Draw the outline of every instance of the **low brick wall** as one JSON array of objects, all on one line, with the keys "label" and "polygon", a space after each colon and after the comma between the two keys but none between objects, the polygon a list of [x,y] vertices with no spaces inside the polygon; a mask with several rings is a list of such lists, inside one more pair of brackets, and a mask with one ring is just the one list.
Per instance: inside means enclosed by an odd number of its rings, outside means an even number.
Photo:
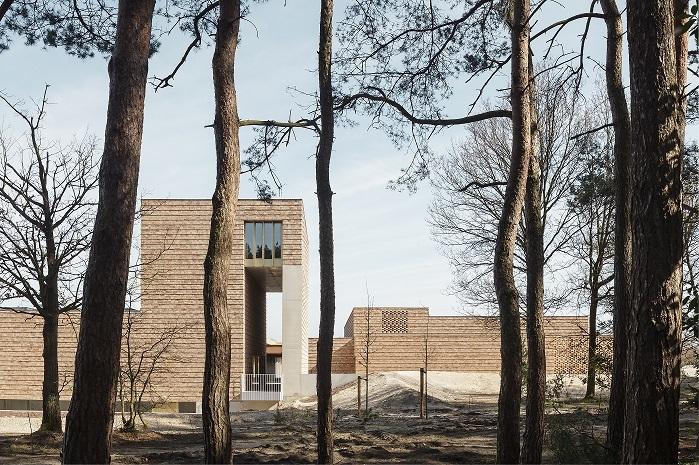
[{"label": "low brick wall", "polygon": [[[352,338],[335,338],[333,342],[333,349],[332,372],[338,374],[355,373],[355,369],[354,346]],[[308,351],[308,361],[309,373],[317,373],[317,338],[309,338]]]}]

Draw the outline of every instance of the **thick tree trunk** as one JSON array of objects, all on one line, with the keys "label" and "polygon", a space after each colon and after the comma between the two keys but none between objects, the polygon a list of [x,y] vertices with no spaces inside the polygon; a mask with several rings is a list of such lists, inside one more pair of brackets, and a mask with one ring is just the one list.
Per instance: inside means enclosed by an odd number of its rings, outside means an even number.
[{"label": "thick tree trunk", "polygon": [[317,370],[317,451],[319,464],[331,464],[334,460],[332,392],[331,376],[335,313],[334,251],[332,205],[332,191],[330,183],[330,165],[334,133],[333,97],[331,77],[333,0],[321,0],[318,62],[319,68],[319,93],[321,116],[321,131],[316,163],[316,176],[319,217],[320,295],[320,316]]},{"label": "thick tree trunk", "polygon": [[588,363],[586,381],[586,398],[591,398],[595,396],[596,380],[596,374],[597,332],[596,328],[598,303],[599,297],[599,285],[595,282],[591,284],[591,292],[589,310],[589,320],[588,357]]},{"label": "thick tree trunk", "polygon": [[[536,150],[532,149],[526,192],[525,208],[526,230],[527,304],[526,316],[527,358],[528,362],[526,412],[521,459],[521,463],[534,464],[541,463],[543,446],[546,381],[546,362],[544,328],[544,226],[542,221],[541,188],[541,170]],[[533,128],[536,126],[536,115],[532,105]],[[536,140],[536,129],[533,129],[532,141]]]},{"label": "thick tree trunk", "polygon": [[627,9],[631,94],[631,127],[633,144],[633,303],[629,318],[629,329],[625,424],[622,461],[626,463],[676,463],[678,459],[679,408],[683,237],[682,233],[681,138],[683,131],[682,88],[677,71],[674,7],[672,0],[630,0]]},{"label": "thick tree trunk", "polygon": [[202,414],[205,443],[205,463],[230,463],[232,456],[231,431],[229,408],[231,345],[231,333],[227,303],[228,278],[233,249],[235,216],[239,187],[240,158],[239,135],[239,124],[234,77],[235,59],[240,20],[240,0],[226,0],[221,2],[216,38],[216,44],[212,63],[215,100],[214,128],[217,166],[216,186],[212,199],[212,212],[209,243],[204,266],[204,285],[203,292],[206,348],[202,400]]},{"label": "thick tree trunk", "polygon": [[143,115],[154,0],[120,0],[119,5],[115,45],[109,65],[110,87],[103,155],[99,175],[99,200],[84,287],[79,341],[76,356],[73,394],[66,422],[63,456],[64,463],[108,463],[110,459],[111,437],[119,364],[122,327],[137,190],[143,123]]},{"label": "thick tree trunk", "polygon": [[511,94],[513,139],[512,144],[512,155],[502,213],[499,223],[495,250],[494,269],[494,282],[499,308],[501,335],[501,376],[498,406],[497,463],[518,463],[520,456],[520,417],[522,348],[520,328],[519,297],[514,278],[513,261],[516,235],[524,201],[531,148],[530,143],[531,122],[530,113],[530,95],[528,66],[529,56],[529,29],[528,20],[530,8],[530,0],[514,0],[512,34],[512,71]]},{"label": "thick tree trunk", "polygon": [[606,74],[606,81],[609,103],[614,125],[615,193],[614,290],[613,327],[613,352],[612,371],[607,428],[607,445],[613,452],[615,461],[620,461],[620,454],[622,449],[625,405],[628,316],[631,310],[632,237],[631,208],[632,200],[630,118],[622,77],[623,51],[623,38],[624,30],[621,16],[615,0],[601,0],[601,6],[604,13],[607,31]]},{"label": "thick tree trunk", "polygon": [[42,396],[42,422],[40,428],[41,431],[57,432],[58,433],[62,432],[62,426],[59,391],[58,343],[58,316],[54,314],[43,316],[43,373]]}]

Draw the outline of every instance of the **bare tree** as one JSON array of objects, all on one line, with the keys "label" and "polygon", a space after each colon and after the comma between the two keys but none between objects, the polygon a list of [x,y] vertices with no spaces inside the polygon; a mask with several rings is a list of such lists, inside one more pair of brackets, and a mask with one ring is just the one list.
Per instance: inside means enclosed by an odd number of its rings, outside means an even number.
[{"label": "bare tree", "polygon": [[[455,272],[452,288],[465,307],[493,310],[496,302],[492,280],[492,258],[511,152],[511,122],[505,119],[492,119],[467,125],[465,138],[446,156],[442,157],[431,172],[431,181],[435,191],[435,197],[430,208],[430,222],[435,239],[440,243]],[[567,255],[575,229],[574,217],[567,205],[573,183],[580,168],[578,161],[580,142],[570,138],[578,133],[584,115],[573,92],[573,84],[564,81],[564,76],[555,70],[544,71],[548,66],[543,63],[536,78],[534,105],[537,114],[536,139],[541,175],[540,200],[544,239],[544,264],[549,276],[566,270],[570,265]],[[526,267],[525,245],[526,223],[522,222],[518,232],[514,263],[516,280],[519,286],[524,286]],[[545,301],[546,308],[559,307],[568,297],[571,290],[554,280],[547,279]]]},{"label": "bare tree", "polygon": [[355,339],[361,348],[359,352],[359,364],[364,367],[365,399],[364,411],[366,417],[369,412],[369,381],[372,347],[376,340],[376,336],[372,322],[373,297],[369,293],[368,286],[366,290],[367,296],[367,306],[361,317],[362,319],[361,323],[363,331],[359,334],[359,338]]},{"label": "bare tree", "polygon": [[119,378],[119,388],[118,395],[121,407],[122,431],[136,431],[138,419],[145,429],[148,426],[141,415],[163,401],[154,386],[154,381],[158,376],[168,372],[168,364],[182,359],[174,349],[173,345],[187,330],[188,326],[175,324],[159,327],[154,331],[148,320],[148,315],[145,311],[129,307],[126,311],[126,318],[122,346],[122,359]]},{"label": "bare tree", "polygon": [[[577,231],[570,252],[579,273],[576,286],[582,301],[587,302],[589,318],[588,358],[586,382],[586,398],[595,396],[596,376],[596,369],[599,364],[597,353],[597,333],[598,313],[599,305],[612,296],[613,288],[610,284],[614,278],[613,268],[614,254],[614,235],[615,221],[613,131],[610,127],[582,136],[581,163],[582,169],[577,178],[569,205],[576,218]],[[595,98],[586,106],[590,121],[587,127],[599,127],[601,122],[610,121],[606,101],[602,98]]]},{"label": "bare tree", "polygon": [[43,318],[43,344],[42,431],[62,432],[60,397],[58,353],[59,319],[61,314],[80,309],[83,282],[94,217],[94,196],[97,185],[97,162],[95,140],[88,136],[64,146],[57,142],[44,140],[42,134],[47,102],[47,85],[34,113],[22,109],[20,104],[13,103],[4,95],[0,94],[0,98],[26,125],[27,131],[22,140],[14,140],[0,130],[0,302],[21,302]]},{"label": "bare tree", "polygon": [[73,395],[67,417],[62,459],[66,463],[106,463],[110,460],[111,436],[118,377],[122,326],[128,277],[128,267],[136,203],[146,85],[154,0],[120,0],[115,43],[109,64],[110,88],[103,153],[99,175],[99,198],[83,294],[80,333],[76,357]]},{"label": "bare tree", "polygon": [[[135,431],[139,420],[144,428],[148,427],[141,415],[164,401],[155,387],[154,380],[159,376],[168,372],[172,362],[181,362],[186,360],[173,347],[176,343],[190,328],[191,324],[166,323],[153,326],[153,314],[141,307],[142,298],[148,295],[156,278],[169,270],[159,260],[172,244],[171,240],[166,240],[155,254],[149,255],[145,263],[139,246],[134,245],[133,255],[139,258],[129,267],[129,284],[127,289],[126,318],[122,339],[118,393],[121,411],[122,431]],[[157,204],[151,208],[138,210],[136,220],[140,220],[158,208]]]},{"label": "bare tree", "polygon": [[682,331],[682,291],[683,223],[681,169],[685,121],[683,112],[687,49],[681,47],[683,32],[675,36],[675,29],[679,14],[673,0],[629,0],[627,10],[630,75],[631,124],[633,172],[633,303],[629,317],[625,424],[622,461],[632,463],[676,463],[678,458],[680,367],[680,354]]},{"label": "bare tree", "polygon": [[431,345],[429,319],[429,315],[426,320],[425,331],[422,340],[422,360],[423,364],[422,371],[422,375],[420,379],[421,383],[420,416],[422,418],[427,418],[428,412],[428,406],[427,402],[428,398],[428,375],[429,363],[432,359],[435,351],[435,346]]},{"label": "bare tree", "polygon": [[683,276],[685,295],[683,302],[685,313],[683,317],[685,329],[694,339],[699,338],[699,208],[699,146],[695,143],[685,145],[683,161],[683,200],[685,215],[683,226],[684,236]]}]

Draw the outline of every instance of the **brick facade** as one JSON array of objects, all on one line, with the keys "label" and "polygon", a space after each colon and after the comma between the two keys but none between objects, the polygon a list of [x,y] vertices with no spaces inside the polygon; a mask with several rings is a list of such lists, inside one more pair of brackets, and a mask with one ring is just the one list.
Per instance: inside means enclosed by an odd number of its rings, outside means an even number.
[{"label": "brick facade", "polygon": [[[345,325],[344,338],[335,339],[333,358],[333,373],[360,373],[365,370],[368,339],[369,367],[370,372],[402,371],[415,371],[427,364],[428,369],[434,371],[469,372],[500,372],[500,338],[498,320],[494,317],[466,316],[430,316],[428,308],[385,307],[372,309],[367,313],[366,308],[354,308]],[[587,347],[587,316],[555,316],[545,318],[544,328],[546,337],[547,361],[547,373],[575,374],[584,373],[586,369]],[[309,343],[309,363],[315,362],[315,340]],[[351,343],[353,351],[352,357],[348,351]]]},{"label": "brick facade", "polygon": [[[141,254],[144,262],[143,273],[150,281],[148,285],[150,291],[143,295],[142,306],[159,325],[191,324],[186,338],[182,339],[175,350],[182,358],[167,368],[167,375],[157,380],[158,392],[165,397],[197,402],[201,397],[203,374],[204,335],[203,330],[203,264],[208,244],[211,212],[211,202],[207,200],[143,200],[143,209],[149,213],[143,217],[141,225]],[[264,289],[259,289],[260,282],[245,279],[246,273],[244,259],[244,221],[279,222],[283,222],[283,238],[282,255],[284,265],[306,265],[307,243],[305,219],[302,200],[278,199],[269,201],[239,200],[236,216],[236,234],[231,261],[228,292],[229,315],[232,333],[231,398],[239,397],[240,390],[240,375],[244,372],[247,356],[262,355],[266,344],[266,323],[263,315],[245,311],[245,302],[264,302]]]},{"label": "brick facade", "polygon": [[[27,315],[3,309],[0,313],[0,346],[2,353],[0,360],[0,399],[37,400],[41,399],[43,375],[43,360],[42,356],[43,344],[42,333],[43,319],[37,315]],[[74,371],[75,352],[79,327],[79,314],[62,315],[59,320],[58,356],[59,360],[59,384],[64,385],[61,394],[63,400],[69,399],[72,394],[72,379]]]},{"label": "brick facade", "polygon": [[[333,341],[332,373],[339,373],[343,374],[350,373],[355,373],[355,363],[354,342],[352,338],[335,338]],[[317,373],[317,338],[309,338],[308,359],[309,369],[309,373]]]},{"label": "brick facade", "polygon": [[[132,341],[136,345],[146,345],[156,340],[166,330],[177,330],[178,335],[170,350],[171,355],[154,376],[154,395],[165,401],[195,402],[201,399],[204,360],[203,305],[203,263],[208,245],[211,207],[209,200],[143,200],[140,241],[142,269],[141,278],[141,309],[137,312]],[[302,201],[298,200],[240,200],[236,214],[236,235],[231,261],[228,293],[229,315],[232,332],[231,398],[236,399],[240,392],[240,375],[253,369],[249,360],[266,354],[266,290],[280,285],[264,281],[279,278],[265,271],[246,269],[244,258],[244,221],[283,222],[283,266],[294,272],[297,280],[284,291],[285,299],[301,302],[299,314],[287,314],[293,324],[285,326],[295,339],[301,333],[302,346],[295,349],[302,373],[315,371],[317,339],[305,339],[308,332],[308,293],[307,288],[308,242]],[[496,318],[456,316],[429,316],[428,308],[373,308],[369,314],[370,372],[415,370],[424,365],[425,343],[427,339],[428,369],[435,371],[499,372],[499,332]],[[40,400],[42,379],[42,319],[9,311],[0,311],[0,345],[4,353],[0,360],[0,399]],[[550,372],[581,373],[586,365],[587,317],[552,317],[546,319],[548,366]],[[344,337],[335,340],[333,367],[335,373],[363,372],[363,348],[366,341],[366,309],[355,307],[347,321]],[[79,326],[79,314],[73,313],[61,316],[59,332],[59,360],[61,379],[65,385],[61,395],[64,400],[70,399],[75,351]]]}]

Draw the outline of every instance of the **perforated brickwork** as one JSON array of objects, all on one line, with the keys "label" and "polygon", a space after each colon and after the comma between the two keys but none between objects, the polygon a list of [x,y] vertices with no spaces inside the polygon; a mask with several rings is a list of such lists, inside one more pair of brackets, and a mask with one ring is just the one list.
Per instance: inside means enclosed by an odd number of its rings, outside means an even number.
[{"label": "perforated brickwork", "polygon": [[381,319],[382,333],[387,334],[391,334],[408,333],[408,312],[404,310],[391,310],[389,311],[382,311]]}]

